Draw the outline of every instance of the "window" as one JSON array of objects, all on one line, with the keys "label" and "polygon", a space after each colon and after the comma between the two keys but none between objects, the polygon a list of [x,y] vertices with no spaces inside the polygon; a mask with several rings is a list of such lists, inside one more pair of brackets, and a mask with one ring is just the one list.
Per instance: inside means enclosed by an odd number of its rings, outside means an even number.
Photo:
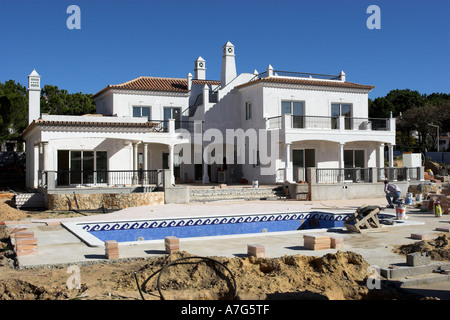
[{"label": "window", "polygon": [[246,102],[245,110],[246,112],[246,120],[247,120],[251,119],[252,115],[252,103],[250,102]]},{"label": "window", "polygon": [[282,101],[281,104],[281,111],[282,115],[287,114],[291,114],[292,116],[292,127],[295,128],[304,128],[304,102],[302,101]]},{"label": "window", "polygon": [[341,116],[345,117],[345,129],[348,130],[352,129],[352,125],[351,113],[352,105],[350,104],[340,104],[334,103],[332,104],[331,105],[331,119],[332,129],[338,129],[339,127],[338,122],[339,124],[339,117]]},{"label": "window", "polygon": [[133,106],[133,117],[147,117],[148,121],[152,120],[151,119],[151,107],[139,107]]}]

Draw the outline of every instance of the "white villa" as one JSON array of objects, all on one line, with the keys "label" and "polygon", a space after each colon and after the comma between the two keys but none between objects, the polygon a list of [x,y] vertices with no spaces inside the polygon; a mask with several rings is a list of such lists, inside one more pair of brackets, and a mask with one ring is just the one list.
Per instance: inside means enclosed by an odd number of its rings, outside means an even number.
[{"label": "white villa", "polygon": [[[206,73],[206,61],[200,57],[195,61],[194,76],[189,72],[185,78],[140,77],[117,85],[109,85],[93,96],[97,108],[96,114],[79,116],[62,116],[39,113],[40,75],[34,70],[29,76],[29,125],[22,134],[26,142],[27,166],[27,187],[33,189],[41,188],[49,190],[79,187],[91,188],[158,185],[158,174],[164,169],[168,170],[171,184],[190,183],[220,183],[237,184],[245,180],[268,184],[300,182],[336,184],[361,182],[376,183],[386,177],[384,150],[387,145],[389,166],[393,167],[393,148],[395,144],[395,118],[368,119],[368,93],[375,87],[346,81],[347,75],[342,71],[337,75],[309,74],[296,72],[276,71],[270,64],[265,72],[237,73],[235,62],[235,46],[229,42],[223,46],[221,80],[208,80]],[[267,157],[262,162],[262,151],[251,140],[251,133],[261,131],[276,138]],[[240,145],[226,140],[227,131],[237,132],[241,129],[243,133],[235,138],[248,137]],[[405,172],[407,178],[414,177],[419,178],[420,171]],[[204,136],[207,132],[222,135],[222,140]],[[200,134],[200,140],[194,138]]]}]

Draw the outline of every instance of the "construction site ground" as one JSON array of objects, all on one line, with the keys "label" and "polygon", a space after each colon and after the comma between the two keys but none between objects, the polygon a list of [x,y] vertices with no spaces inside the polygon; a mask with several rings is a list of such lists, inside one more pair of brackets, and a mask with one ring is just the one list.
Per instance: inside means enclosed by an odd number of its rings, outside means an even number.
[{"label": "construction site ground", "polygon": [[[165,252],[164,241],[131,245],[119,245],[120,259],[106,260],[104,247],[90,247],[62,226],[59,222],[72,221],[89,221],[198,216],[216,214],[291,212],[321,209],[332,210],[336,209],[355,210],[364,204],[386,206],[386,199],[359,199],[332,201],[228,201],[193,204],[165,205],[130,208],[106,214],[81,214],[73,212],[23,211],[4,207],[0,208],[0,221],[5,221],[0,230],[0,300],[69,299],[102,300],[127,299],[160,300],[160,296],[154,274],[170,262],[191,256],[211,257],[228,267],[236,281],[237,299],[270,299],[356,300],[369,299],[450,299],[450,281],[447,272],[422,274],[413,272],[414,268],[406,266],[406,246],[420,243],[410,237],[412,233],[430,234],[431,242],[424,242],[417,250],[433,252],[431,264],[444,271],[450,269],[449,247],[446,232],[436,231],[436,227],[449,226],[450,215],[446,214],[436,218],[432,212],[423,212],[412,206],[406,208],[407,220],[397,221],[392,225],[386,225],[388,232],[350,233],[343,228],[331,230],[324,229],[281,233],[180,239],[180,253],[169,255]],[[165,299],[226,299],[232,296],[230,276],[207,263],[176,265],[166,272],[162,280]],[[39,242],[39,254],[16,257],[9,241],[9,232],[15,228],[26,228],[34,233]],[[344,239],[344,249],[308,250],[303,246],[303,235],[310,232],[338,235]],[[404,278],[389,280],[378,276],[374,270],[392,269],[411,268],[412,272]],[[247,257],[247,244],[259,244],[265,246],[266,258]],[[383,213],[395,215],[395,209],[383,209]],[[143,293],[139,292],[136,283],[135,272]],[[381,288],[370,286],[371,280],[374,284],[381,283]],[[74,287],[75,279],[79,279],[79,286]],[[440,248],[436,248],[436,241],[439,237]]]}]

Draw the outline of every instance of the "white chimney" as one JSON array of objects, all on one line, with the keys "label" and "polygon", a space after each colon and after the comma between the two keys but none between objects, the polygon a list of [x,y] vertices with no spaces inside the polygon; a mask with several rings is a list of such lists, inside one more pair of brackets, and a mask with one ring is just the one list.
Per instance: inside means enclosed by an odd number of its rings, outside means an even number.
[{"label": "white chimney", "polygon": [[194,68],[195,74],[195,79],[200,80],[205,80],[206,78],[206,72],[205,61],[200,55],[195,62],[195,70]]},{"label": "white chimney", "polygon": [[190,73],[188,73],[187,78],[187,89],[190,90],[191,90],[192,86],[192,74]]},{"label": "white chimney", "polygon": [[266,71],[267,73],[267,77],[272,77],[273,75],[273,71],[274,71],[273,67],[269,64],[269,65]]},{"label": "white chimney", "polygon": [[29,124],[35,120],[40,118],[40,94],[41,90],[40,83],[40,75],[34,69],[28,77],[28,89],[29,101],[28,114]]},{"label": "white chimney", "polygon": [[222,88],[224,87],[237,76],[235,60],[234,45],[230,42],[228,41],[223,47],[222,67],[221,72],[221,84]]},{"label": "white chimney", "polygon": [[346,75],[342,69],[339,75],[341,81],[344,82],[346,81]]}]

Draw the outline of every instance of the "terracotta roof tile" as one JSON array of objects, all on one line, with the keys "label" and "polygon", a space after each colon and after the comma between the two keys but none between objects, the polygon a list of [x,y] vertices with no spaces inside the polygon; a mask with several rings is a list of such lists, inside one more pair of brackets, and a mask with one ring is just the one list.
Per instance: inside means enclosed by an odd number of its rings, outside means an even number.
[{"label": "terracotta roof tile", "polygon": [[217,85],[221,85],[221,81],[215,80],[205,80],[193,79],[192,82],[194,84],[204,85],[206,84]]},{"label": "terracotta roof tile", "polygon": [[301,79],[274,77],[265,77],[267,78],[262,78],[237,86],[237,88],[242,88],[251,85],[259,83],[276,83],[289,84],[310,85],[315,86],[336,87],[363,89],[370,90],[376,87],[375,86],[365,85],[350,82],[332,81],[323,81],[317,80]]},{"label": "terracotta roof tile", "polygon": [[21,134],[22,138],[24,136],[34,128],[37,127],[53,126],[62,127],[72,126],[93,128],[98,127],[105,127],[112,128],[110,127],[131,128],[148,128],[153,129],[158,122],[157,120],[153,121],[145,122],[119,122],[97,121],[78,121],[56,120],[49,120],[37,119],[30,123],[27,127]]},{"label": "terracotta roof tile", "polygon": [[[189,91],[187,87],[187,79],[179,78],[148,77],[141,76],[137,78],[121,84],[113,85],[109,85],[105,88],[92,96],[94,97],[109,89],[139,90],[142,91],[160,91],[169,92],[188,93]],[[205,84],[220,85],[220,81],[210,80],[192,80],[194,84],[199,84],[203,85]]]},{"label": "terracotta roof tile", "polygon": [[146,77],[140,77],[121,84],[115,85],[109,85],[108,88],[121,89],[142,90],[151,91],[159,91],[182,92],[188,92],[186,79],[170,78]]}]

